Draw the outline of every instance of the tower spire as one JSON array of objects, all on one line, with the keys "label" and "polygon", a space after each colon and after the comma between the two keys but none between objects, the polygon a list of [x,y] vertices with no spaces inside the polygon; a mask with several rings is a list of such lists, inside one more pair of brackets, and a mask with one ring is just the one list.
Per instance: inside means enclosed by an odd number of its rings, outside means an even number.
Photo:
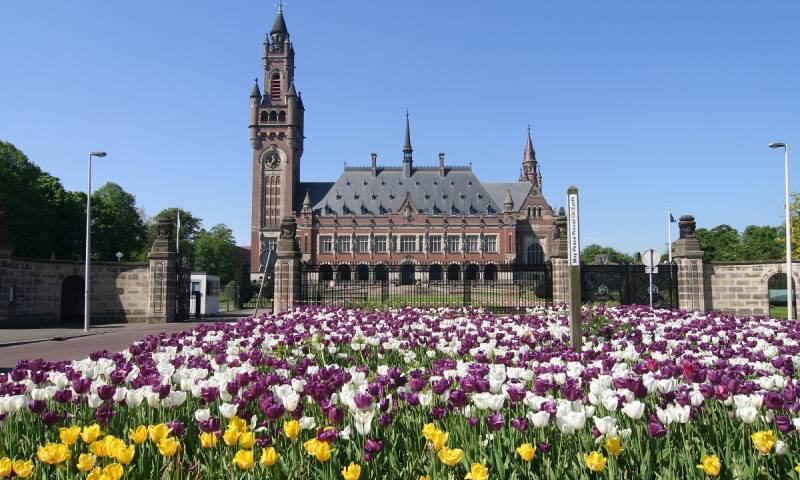
[{"label": "tower spire", "polygon": [[535,186],[540,187],[540,176],[539,174],[535,151],[533,146],[530,125],[527,126],[527,140],[524,152],[522,166],[522,171],[520,177],[520,181],[528,181],[534,184]]},{"label": "tower spire", "polygon": [[274,44],[282,44],[286,39],[287,41],[289,35],[288,31],[283,14],[282,3],[279,2],[278,11],[271,30],[270,35]]},{"label": "tower spire", "polygon": [[410,132],[410,128],[409,115],[407,110],[406,113],[405,143],[403,149],[403,169],[404,177],[408,179],[411,175],[411,171],[413,166],[413,162],[412,157],[413,149],[411,145]]}]

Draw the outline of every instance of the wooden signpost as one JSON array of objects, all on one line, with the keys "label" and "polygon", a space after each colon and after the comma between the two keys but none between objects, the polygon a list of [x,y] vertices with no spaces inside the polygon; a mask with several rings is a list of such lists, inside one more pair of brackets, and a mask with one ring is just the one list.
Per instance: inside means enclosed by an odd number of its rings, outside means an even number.
[{"label": "wooden signpost", "polygon": [[568,245],[569,291],[570,336],[572,348],[577,351],[581,350],[582,340],[581,297],[580,248],[579,223],[579,211],[578,188],[573,186],[568,189]]}]

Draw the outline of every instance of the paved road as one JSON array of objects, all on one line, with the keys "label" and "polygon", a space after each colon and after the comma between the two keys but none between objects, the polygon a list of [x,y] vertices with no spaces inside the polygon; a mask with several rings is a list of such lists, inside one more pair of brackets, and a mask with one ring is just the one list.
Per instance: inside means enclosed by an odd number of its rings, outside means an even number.
[{"label": "paved road", "polygon": [[[42,358],[49,361],[71,360],[85,358],[90,353],[98,350],[121,351],[134,341],[141,339],[150,334],[188,330],[201,323],[215,323],[215,321],[208,322],[196,322],[157,324],[131,324],[105,325],[91,330],[88,336],[80,329],[61,328],[47,329],[0,329],[0,343],[7,346],[0,346],[0,371],[6,371],[14,367],[19,360]],[[221,318],[216,321],[234,321],[236,318]],[[48,340],[59,336],[63,340]],[[28,343],[8,344],[14,342],[24,341]]]}]

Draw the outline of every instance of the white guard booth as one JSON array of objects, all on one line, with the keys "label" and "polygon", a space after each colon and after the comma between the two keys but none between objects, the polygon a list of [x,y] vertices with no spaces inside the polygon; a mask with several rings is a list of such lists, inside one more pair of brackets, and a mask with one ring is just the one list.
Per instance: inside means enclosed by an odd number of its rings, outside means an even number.
[{"label": "white guard booth", "polygon": [[[219,314],[219,304],[220,282],[219,276],[210,274],[203,272],[191,273],[191,283],[190,316],[196,317],[198,306],[200,316],[215,316]],[[199,292],[199,302],[197,297]]]}]

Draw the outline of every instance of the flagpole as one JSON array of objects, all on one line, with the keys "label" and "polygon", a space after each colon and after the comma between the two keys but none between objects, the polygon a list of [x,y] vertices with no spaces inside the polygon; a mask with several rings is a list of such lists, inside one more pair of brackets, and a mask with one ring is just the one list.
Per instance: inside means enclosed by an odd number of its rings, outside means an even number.
[{"label": "flagpole", "polygon": [[672,214],[671,213],[671,209],[668,209],[668,220],[667,224],[668,228],[668,256],[669,262],[671,265],[673,260],[672,257],[672,251],[671,228],[671,224],[673,220]]},{"label": "flagpole", "polygon": [[177,212],[177,218],[176,239],[176,254],[180,253],[179,249],[180,231],[181,222],[180,221],[180,209],[178,209]]}]

